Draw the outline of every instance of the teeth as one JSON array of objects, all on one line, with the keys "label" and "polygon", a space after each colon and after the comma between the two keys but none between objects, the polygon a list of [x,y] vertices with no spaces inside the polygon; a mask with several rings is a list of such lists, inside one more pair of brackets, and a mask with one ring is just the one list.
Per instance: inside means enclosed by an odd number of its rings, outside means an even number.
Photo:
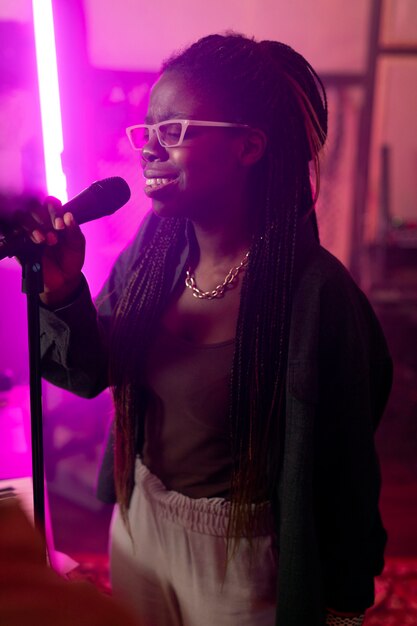
[{"label": "teeth", "polygon": [[149,178],[147,179],[146,180],[146,185],[154,187],[154,186],[158,186],[167,184],[173,180],[172,178]]}]

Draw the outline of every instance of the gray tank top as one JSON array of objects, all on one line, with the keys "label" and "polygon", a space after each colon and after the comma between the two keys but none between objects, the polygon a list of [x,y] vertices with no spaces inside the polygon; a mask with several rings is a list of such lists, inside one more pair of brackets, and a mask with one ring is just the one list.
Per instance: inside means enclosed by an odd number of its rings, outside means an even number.
[{"label": "gray tank top", "polygon": [[194,345],[162,328],[150,349],[146,372],[146,380],[149,398],[145,422],[145,439],[142,455],[143,462],[167,487],[193,498],[208,497],[228,497],[230,492],[231,456],[229,422],[229,393],[230,377],[234,348],[234,340],[212,345]]}]

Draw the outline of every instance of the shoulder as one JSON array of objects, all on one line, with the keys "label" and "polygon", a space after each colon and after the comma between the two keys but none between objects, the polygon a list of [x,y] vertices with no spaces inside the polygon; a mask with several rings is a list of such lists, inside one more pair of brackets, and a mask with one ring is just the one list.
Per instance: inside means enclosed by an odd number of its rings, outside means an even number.
[{"label": "shoulder", "polygon": [[294,263],[294,296],[300,298],[308,297],[312,301],[316,298],[321,298],[325,292],[338,291],[352,292],[359,295],[360,291],[348,270],[333,254],[319,244],[312,228],[311,221],[302,221],[298,229]]},{"label": "shoulder", "polygon": [[343,353],[369,351],[386,355],[388,351],[382,329],[371,305],[366,295],[357,284],[346,267],[333,255],[321,246],[316,244],[303,264],[295,285],[293,302],[292,319],[294,334],[294,340],[298,343],[314,337],[317,352],[320,346],[328,346],[331,351],[343,345]]},{"label": "shoulder", "polygon": [[311,306],[319,306],[322,316],[327,311],[334,313],[338,312],[352,315],[353,311],[361,312],[367,316],[375,317],[367,297],[351,275],[349,271],[336,257],[323,247],[317,244],[311,252],[308,258],[303,265],[296,282],[294,293],[295,304],[299,300],[307,300]]},{"label": "shoulder", "polygon": [[[333,395],[351,399],[355,396],[362,399],[368,394],[373,399],[372,420],[374,427],[379,422],[392,382],[392,363],[384,333],[370,302],[343,264],[329,252],[317,244],[305,261],[295,286],[291,322],[289,357],[290,363],[294,370],[292,384],[301,398],[306,396],[306,380],[310,388],[316,390],[316,398],[321,380],[326,390],[326,398],[330,388]],[[313,394],[308,390],[309,397]]]},{"label": "shoulder", "polygon": [[358,289],[354,280],[347,268],[331,253],[321,245],[317,244],[311,249],[308,257],[302,263],[299,279],[301,284],[308,282],[312,288],[322,290],[323,288],[338,284],[344,287]]},{"label": "shoulder", "polygon": [[377,323],[376,317],[371,304],[367,296],[354,279],[347,268],[333,255],[327,250],[319,246],[312,270],[317,277],[320,287],[320,300],[323,312],[324,314],[328,309],[330,314],[337,314],[343,318],[349,319],[353,322],[360,322]]}]

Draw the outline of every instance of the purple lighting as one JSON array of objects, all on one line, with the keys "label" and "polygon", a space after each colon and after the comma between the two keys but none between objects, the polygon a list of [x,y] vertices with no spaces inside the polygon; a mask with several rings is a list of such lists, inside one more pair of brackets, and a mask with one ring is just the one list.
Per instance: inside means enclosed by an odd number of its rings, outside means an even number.
[{"label": "purple lighting", "polygon": [[62,169],[61,158],[63,151],[63,138],[56,53],[53,16],[51,0],[32,0],[33,17],[37,67],[41,114],[46,179],[48,193],[57,197],[64,203],[67,199],[67,183],[65,175]]}]

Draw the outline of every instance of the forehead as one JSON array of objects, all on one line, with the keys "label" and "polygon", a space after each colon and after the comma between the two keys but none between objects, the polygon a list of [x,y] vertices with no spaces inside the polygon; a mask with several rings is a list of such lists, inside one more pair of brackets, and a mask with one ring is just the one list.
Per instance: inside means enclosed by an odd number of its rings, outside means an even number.
[{"label": "forehead", "polygon": [[146,122],[153,123],[167,119],[176,118],[210,120],[216,120],[221,121],[223,117],[222,112],[213,99],[204,94],[196,87],[192,85],[177,73],[173,72],[167,72],[160,77],[153,87],[151,91],[146,119]]}]

